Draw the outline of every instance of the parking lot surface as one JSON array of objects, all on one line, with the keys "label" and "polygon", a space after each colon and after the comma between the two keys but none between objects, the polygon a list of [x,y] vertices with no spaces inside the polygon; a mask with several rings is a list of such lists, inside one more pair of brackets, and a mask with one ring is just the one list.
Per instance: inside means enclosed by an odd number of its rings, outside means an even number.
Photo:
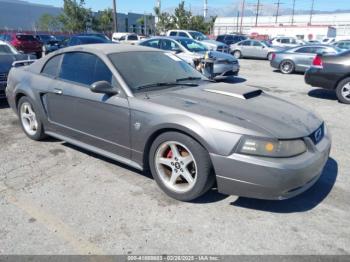
[{"label": "parking lot surface", "polygon": [[285,75],[273,71],[267,61],[241,60],[241,75],[229,81],[233,85],[248,85],[263,89],[267,93],[280,97],[315,111],[326,121],[333,136],[333,148],[324,172],[315,186],[303,194],[293,199],[282,201],[265,201],[220,195],[214,190],[193,203],[184,203],[171,199],[161,192],[149,174],[143,174],[118,163],[77,148],[61,141],[50,139],[43,142],[35,142],[26,138],[14,113],[3,102],[0,106],[0,254],[277,254],[350,254],[350,140],[350,107],[339,103],[330,91],[307,87],[301,74]]}]

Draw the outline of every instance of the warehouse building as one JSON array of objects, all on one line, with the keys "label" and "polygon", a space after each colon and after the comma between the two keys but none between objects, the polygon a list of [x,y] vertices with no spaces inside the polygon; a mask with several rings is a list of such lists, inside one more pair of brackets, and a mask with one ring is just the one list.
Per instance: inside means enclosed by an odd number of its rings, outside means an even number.
[{"label": "warehouse building", "polygon": [[[258,27],[262,27],[281,28],[281,32],[286,28],[293,26],[295,28],[302,28],[311,27],[309,28],[331,27],[336,30],[336,37],[338,40],[345,39],[350,39],[350,13],[330,13],[326,14],[314,14],[312,18],[312,22],[310,27],[310,15],[295,15],[293,19],[291,15],[279,16],[276,24],[276,16],[258,16]],[[236,17],[217,17],[214,27],[214,31],[215,35],[235,32],[239,32],[241,27],[241,19]],[[256,21],[256,16],[247,16],[243,17],[242,26],[242,32],[249,35],[255,27]],[[290,31],[291,30],[286,30],[286,36]]]}]

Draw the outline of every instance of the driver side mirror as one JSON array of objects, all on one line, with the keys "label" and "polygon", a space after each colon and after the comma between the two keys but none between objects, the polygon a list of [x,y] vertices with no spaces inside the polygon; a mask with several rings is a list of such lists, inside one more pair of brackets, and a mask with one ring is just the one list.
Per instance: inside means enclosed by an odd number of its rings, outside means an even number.
[{"label": "driver side mirror", "polygon": [[119,94],[119,90],[111,85],[109,82],[105,81],[99,81],[94,83],[93,83],[90,88],[91,91],[95,93],[105,94],[110,95],[114,95]]}]

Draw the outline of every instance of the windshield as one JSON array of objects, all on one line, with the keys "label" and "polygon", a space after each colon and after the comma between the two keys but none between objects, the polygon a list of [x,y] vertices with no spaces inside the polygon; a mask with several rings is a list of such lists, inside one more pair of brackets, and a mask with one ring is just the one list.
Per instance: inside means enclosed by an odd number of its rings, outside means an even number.
[{"label": "windshield", "polygon": [[272,45],[267,41],[262,41],[261,43],[266,46],[268,47],[272,47]]},{"label": "windshield", "polygon": [[3,54],[18,54],[17,50],[14,50],[16,49],[8,45],[2,44],[0,44],[0,55]]},{"label": "windshield", "polygon": [[202,44],[198,42],[188,38],[184,39],[179,39],[178,42],[188,50],[191,52],[205,52],[209,50]]},{"label": "windshield", "polygon": [[[191,66],[173,54],[154,51],[150,51],[144,52],[140,51],[140,52],[115,53],[109,55],[110,60],[133,92],[137,92],[139,87],[160,83],[176,83],[178,79],[197,78],[204,79],[206,78]],[[168,86],[162,86],[163,90]],[[147,89],[142,90],[147,92]]]},{"label": "windshield", "polygon": [[40,35],[41,40],[45,41],[44,42],[54,41],[57,39],[53,36],[47,35]]},{"label": "windshield", "polygon": [[25,41],[35,41],[35,39],[33,35],[16,35],[16,37],[18,40]]},{"label": "windshield", "polygon": [[201,41],[204,40],[208,40],[209,38],[205,35],[203,33],[197,32],[189,32],[189,33],[192,37],[193,39]]}]

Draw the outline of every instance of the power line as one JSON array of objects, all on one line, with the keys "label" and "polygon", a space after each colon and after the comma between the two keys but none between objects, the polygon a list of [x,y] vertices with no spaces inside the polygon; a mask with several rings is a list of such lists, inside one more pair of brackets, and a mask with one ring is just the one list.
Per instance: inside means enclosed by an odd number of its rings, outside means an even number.
[{"label": "power line", "polygon": [[275,24],[276,23],[277,24],[278,23],[278,19],[280,7],[280,5],[284,4],[285,3],[281,3],[280,0],[277,0],[279,1],[275,3],[276,7]]}]

